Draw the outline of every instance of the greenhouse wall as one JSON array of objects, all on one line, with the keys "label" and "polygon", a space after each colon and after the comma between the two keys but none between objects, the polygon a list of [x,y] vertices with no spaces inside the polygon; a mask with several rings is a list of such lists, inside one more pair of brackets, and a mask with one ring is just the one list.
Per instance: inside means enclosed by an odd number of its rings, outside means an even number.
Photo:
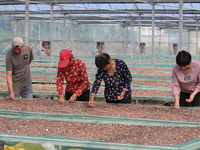
[{"label": "greenhouse wall", "polygon": [[[90,57],[95,56],[97,52],[96,46],[97,42],[105,42],[105,52],[115,55],[138,55],[140,51],[138,46],[139,36],[139,27],[124,27],[120,25],[89,25],[77,24],[67,20],[64,27],[64,21],[56,20],[53,24],[53,55],[58,55],[62,49],[68,49],[72,50],[75,56],[79,56]],[[175,43],[178,47],[179,39],[179,29],[162,29],[155,28],[154,33],[154,51],[152,48],[152,32],[151,28],[147,27],[141,27],[141,32],[140,43],[144,43],[145,47],[144,53],[140,54],[146,56],[150,56],[153,51],[155,55],[175,55],[173,50],[173,46]],[[0,42],[1,45],[0,52],[1,55],[6,55],[8,50],[11,48],[11,41],[13,37],[18,36],[22,37],[24,40],[25,22],[19,20],[15,21],[13,17],[0,17],[0,31],[1,29]],[[42,50],[42,41],[50,41],[51,32],[50,31],[50,21],[37,21],[29,20],[29,45],[31,45],[36,56],[46,55]],[[196,31],[192,31],[184,30],[182,34],[183,36],[183,44],[182,48],[192,53],[192,55],[196,55],[197,51],[196,44]],[[197,40],[200,42],[200,39]],[[200,35],[199,33],[198,39]]]}]

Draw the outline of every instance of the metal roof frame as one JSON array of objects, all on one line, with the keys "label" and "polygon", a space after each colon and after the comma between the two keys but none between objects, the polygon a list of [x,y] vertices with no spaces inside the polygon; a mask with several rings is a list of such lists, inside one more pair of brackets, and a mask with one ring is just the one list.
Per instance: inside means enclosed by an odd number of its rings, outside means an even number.
[{"label": "metal roof frame", "polygon": [[[29,3],[32,4],[47,4],[51,5],[52,4],[92,4],[97,3],[101,4],[113,3],[150,3],[148,4],[157,3],[179,3],[179,0],[66,0],[68,1],[64,0],[30,0]],[[25,2],[25,0],[1,0],[0,3],[0,5],[23,5]],[[200,0],[184,0],[184,3],[199,3],[200,1]]]},{"label": "metal roof frame", "polygon": [[[25,20],[25,29],[29,29],[27,25],[28,20],[49,20],[51,24],[51,31],[53,27],[53,20],[64,20],[64,25],[66,20],[70,20],[74,23],[79,24],[119,24],[124,27],[134,26],[145,27],[152,27],[152,37],[154,37],[154,28],[167,29],[171,28],[179,29],[179,49],[182,49],[182,29],[194,30],[198,31],[199,22],[200,16],[200,0],[0,0],[0,16],[12,16],[13,20]],[[152,38],[152,57],[153,59],[154,38]],[[26,41],[28,41],[27,35],[25,35]],[[52,40],[52,34],[51,36],[51,42]],[[52,53],[50,57],[53,57]],[[27,30],[25,33],[28,34]]]},{"label": "metal roof frame", "polygon": [[[159,7],[154,11],[155,17],[155,27],[162,28],[166,27],[167,28],[177,26],[178,28],[179,20],[179,0],[66,0],[29,0],[29,5],[30,5],[37,9],[29,9],[29,20],[51,20],[51,11],[53,11],[53,20],[70,20],[74,21],[78,24],[122,24],[125,26],[138,26],[139,22],[139,16],[141,21],[141,26],[147,26],[151,27],[152,15],[152,5]],[[25,20],[25,0],[0,0],[0,16],[14,16],[14,20]],[[199,3],[200,6],[200,0],[183,0],[183,4],[187,4],[183,8],[183,26],[191,29],[190,26],[193,28],[196,25],[200,18],[200,10],[193,6]],[[40,9],[40,5],[46,5],[50,8],[46,9]],[[126,7],[127,4],[134,5],[135,9]],[[124,8],[113,8],[117,5],[122,5]],[[141,8],[140,9],[141,5],[148,5],[148,8]],[[90,6],[94,4],[97,7]],[[49,9],[53,7],[53,10]],[[13,6],[13,8],[9,7]]]},{"label": "metal roof frame", "polygon": [[[155,27],[161,27],[165,26],[168,27],[177,25],[173,22],[179,22],[179,7],[172,4],[179,4],[179,0],[119,0],[59,0],[30,0],[28,5],[35,5],[36,10],[29,10],[29,20],[51,20],[51,9],[41,10],[38,5],[47,5],[51,6],[60,7],[61,10],[53,9],[53,20],[64,20],[62,19],[70,20],[75,20],[79,24],[124,24],[130,26],[132,21],[134,21],[133,26],[137,26],[139,21],[139,16],[141,16],[141,26],[151,26],[152,14],[152,8],[150,7],[146,9],[142,8],[139,8],[138,4],[148,4],[149,6],[154,5],[159,6],[164,8],[162,9],[155,9]],[[16,20],[25,20],[25,10],[20,9],[15,7],[19,6],[25,6],[25,0],[0,0],[0,6],[5,6],[4,9],[0,9],[0,16],[14,16]],[[189,25],[193,26],[197,25],[195,21],[199,21],[200,16],[200,9],[194,8],[193,6],[198,3],[200,3],[200,0],[184,0],[184,4],[191,4],[192,7],[184,7],[183,14],[183,18],[185,26]],[[112,9],[117,4],[123,4],[125,8],[121,9]],[[127,4],[135,5],[133,6],[137,9],[130,9],[126,7],[126,3]],[[109,9],[104,7],[100,7],[101,4],[110,5]],[[94,7],[88,6],[91,4],[95,4],[99,7]],[[7,8],[7,6],[13,6],[13,9]],[[66,8],[73,7],[73,9],[66,9]],[[189,19],[192,23],[187,23]],[[75,5],[77,4],[81,4],[84,6]],[[165,8],[170,7],[172,8]]]}]

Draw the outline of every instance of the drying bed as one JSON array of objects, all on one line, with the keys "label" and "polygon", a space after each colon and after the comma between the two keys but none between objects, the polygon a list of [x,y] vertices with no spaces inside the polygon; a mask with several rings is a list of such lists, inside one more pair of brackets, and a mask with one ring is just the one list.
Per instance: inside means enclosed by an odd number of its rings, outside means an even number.
[{"label": "drying bed", "polygon": [[[71,122],[62,120],[30,119],[14,119],[1,116],[1,127],[0,132],[12,134],[17,134],[29,136],[63,136],[104,142],[119,143],[145,145],[174,145],[181,144],[193,139],[200,139],[200,125],[199,110],[198,108],[188,109],[184,108],[176,110],[171,107],[162,107],[119,104],[121,105],[95,103],[94,107],[89,108],[86,103],[77,102],[73,103],[66,102],[62,105],[55,100],[45,99],[47,100],[24,99],[9,100],[1,97],[0,110],[6,110],[19,111],[23,117],[23,112],[30,112],[46,114],[48,113],[55,114],[72,114],[72,118],[79,114],[91,116],[91,115],[102,116],[114,117],[118,117],[119,123],[89,123]],[[124,124],[120,124],[121,117],[142,119],[146,119],[146,124],[140,125]],[[174,121],[176,125],[169,126],[148,125],[148,120]],[[190,127],[178,126],[180,122],[186,122],[190,124],[189,122],[195,122],[198,124],[194,127]]]}]

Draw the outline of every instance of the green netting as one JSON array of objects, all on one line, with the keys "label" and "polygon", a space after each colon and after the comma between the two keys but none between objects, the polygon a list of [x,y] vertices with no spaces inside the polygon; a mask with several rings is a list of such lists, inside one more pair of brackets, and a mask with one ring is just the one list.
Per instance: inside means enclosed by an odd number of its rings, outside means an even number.
[{"label": "green netting", "polygon": [[28,143],[29,147],[30,145],[34,145],[30,143],[39,143],[42,145],[49,145],[54,147],[58,147],[61,150],[78,150],[76,149],[83,150],[134,150],[184,150],[198,150],[200,147],[200,140],[198,139],[194,139],[185,143],[179,145],[161,146],[140,145],[128,144],[111,143],[95,141],[93,140],[86,140],[75,138],[66,137],[58,136],[37,136],[39,137],[33,136],[14,135],[12,134],[0,133],[0,143],[2,144],[11,145],[15,145],[22,142],[24,143]]},{"label": "green netting", "polygon": [[0,110],[0,116],[20,120],[33,120],[37,119],[52,120],[62,121],[71,122],[81,123],[94,124],[122,124],[127,125],[125,124],[132,125],[140,125],[159,126],[163,126],[168,127],[166,126],[183,127],[200,127],[200,123],[198,122],[189,122],[173,121],[159,120],[151,119],[147,119],[129,118],[125,117],[105,116],[86,115],[78,114],[55,114],[35,112],[16,111],[12,110]]},{"label": "green netting", "polygon": [[[148,81],[146,80],[151,81],[164,81],[171,82],[171,80],[169,79],[159,79],[160,77],[163,78],[168,77],[166,78],[171,78],[171,76],[164,76],[150,75],[146,75],[132,74],[132,77],[135,77],[131,79],[134,80],[139,80]],[[56,78],[54,79],[45,79],[46,80],[50,80],[55,81],[56,79],[57,74],[55,72],[55,75],[39,74],[41,75],[33,74],[32,73],[33,78],[34,76],[39,77],[37,76],[43,77]],[[88,73],[88,78],[91,79],[95,79],[95,74],[97,73]],[[38,71],[38,72],[35,73],[41,73],[41,72],[45,73],[49,73],[45,71],[46,72],[42,71]],[[0,73],[0,75],[7,75],[4,73]],[[149,77],[147,78],[139,78],[141,77]],[[38,80],[45,80],[43,79],[37,79]],[[2,81],[7,79],[4,79],[6,78],[0,80],[2,80]],[[150,77],[155,77],[153,78],[148,78]],[[35,79],[33,79],[33,80],[37,80]]]},{"label": "green netting", "polygon": [[[163,97],[155,96],[140,96],[132,95],[131,98],[132,101],[139,101],[137,100],[142,101],[159,101],[170,102],[174,102],[174,101],[173,97],[161,96]],[[54,92],[38,91],[34,90],[33,93],[33,97],[49,97],[53,99],[54,98],[55,98],[59,97],[58,92]],[[0,91],[0,97],[8,98],[8,94],[9,95],[8,91]],[[104,99],[104,94],[97,94],[96,96],[97,98],[101,98]]]},{"label": "green netting", "polygon": [[[165,62],[171,63],[175,63],[175,56],[171,55],[165,55],[161,56],[154,56],[154,62],[162,62],[167,63]],[[124,55],[115,55],[117,56],[111,55],[111,58],[116,58],[121,59],[128,62],[138,62],[138,57],[137,55],[132,57],[127,55],[128,56]],[[49,62],[49,57],[47,56],[36,56],[34,60],[34,61]],[[76,57],[75,55],[75,57],[84,61],[93,61],[93,62],[95,61],[95,57],[94,56],[84,57]],[[151,62],[151,57],[149,56],[143,56],[141,55],[139,63],[140,62]],[[55,54],[54,57],[54,61],[58,61],[59,60],[59,56]]]},{"label": "green netting", "polygon": [[[130,54],[129,56],[128,54],[126,58],[126,55],[117,55],[115,56],[111,54],[111,58],[114,59],[114,58],[121,59],[128,62],[151,62],[151,56],[142,56],[141,54],[140,59],[140,61],[138,61],[138,55],[136,55],[131,58]],[[161,56],[154,56],[154,59],[153,57],[155,64],[156,62],[160,62],[167,63],[165,62],[171,63],[175,63],[175,57],[177,56],[173,55],[165,55]],[[35,61],[36,62],[49,63],[50,59],[49,58],[51,57],[47,56],[35,56],[34,61],[33,59],[33,63]],[[75,55],[75,57],[84,61],[89,61],[93,62],[95,61],[95,57],[94,56],[82,57],[76,57]],[[54,54],[53,59],[56,63],[59,59],[59,55],[58,54]],[[0,61],[5,61],[5,57],[6,56],[2,55],[1,54]]]},{"label": "green netting", "polygon": [[[158,72],[167,73],[171,73],[171,71],[159,70],[153,71],[155,70],[150,69],[140,70],[128,69],[132,72],[141,72],[141,73],[149,71],[150,72]],[[57,74],[57,70],[55,71],[53,71],[45,70],[46,71],[44,72],[44,70],[32,70],[30,71],[33,73],[46,73]],[[96,73],[97,68],[87,67],[87,70],[94,70],[94,72],[88,72],[89,75],[95,75]],[[137,74],[135,75],[139,75],[141,74]]]},{"label": "green netting", "polygon": [[[138,80],[145,81],[162,81],[171,82],[171,76],[161,75],[146,75],[132,74],[133,78],[133,80],[138,81]],[[46,68],[57,68],[57,63],[59,58],[57,54],[54,58],[56,59],[55,63],[49,63],[49,57],[35,57],[35,59],[32,63],[37,63],[37,65],[31,64],[32,67],[37,68],[43,67]],[[46,75],[42,74],[40,75],[32,74],[33,77],[37,76],[46,77],[50,77],[47,79],[32,79],[32,84],[33,82],[34,86],[38,86],[38,82],[39,83],[41,83],[39,86],[43,86],[41,84],[55,84],[56,82],[56,75],[57,71],[45,71],[45,73],[54,73],[51,75]],[[160,97],[138,96],[132,95],[132,100],[135,101],[151,100],[156,101],[173,102],[173,98],[171,97]],[[144,67],[145,66],[149,66],[150,64],[151,58],[149,57],[141,57],[141,61],[139,65],[139,63],[134,63],[134,61],[137,62],[139,58],[136,57],[123,59],[126,61],[129,66],[140,65]],[[33,93],[35,97],[49,97],[51,98],[58,97],[58,93],[56,92],[34,91],[34,93]],[[156,64],[162,66],[162,67],[171,66],[171,65],[162,64],[160,63],[174,61],[174,57],[168,57],[162,56],[164,57],[155,57],[155,61],[156,61],[161,64]],[[141,85],[131,84],[131,88],[134,89],[158,90],[158,87],[143,85]],[[86,62],[86,65],[94,65],[94,58],[80,58],[83,60],[88,61],[92,61],[90,62]],[[88,72],[89,79],[94,79],[95,77],[96,72]],[[1,97],[7,97],[9,92],[5,91],[1,91]],[[164,90],[171,91],[171,88],[167,87],[159,87],[159,90]],[[31,72],[37,73],[44,72],[44,70],[32,70]],[[104,94],[97,94],[96,98],[104,98]],[[0,79],[0,82],[5,83],[6,83],[6,78],[2,79]],[[132,70],[130,71],[136,72],[140,71],[142,72],[147,70]],[[5,57],[0,57],[1,61],[5,61]],[[88,68],[88,70],[96,70],[96,68]],[[102,82],[101,87],[105,87],[104,82]],[[5,64],[0,64],[0,66],[4,66],[5,68]],[[6,75],[5,73],[1,73],[0,75]],[[145,64],[141,62],[149,62]],[[91,86],[94,82],[90,82]],[[151,69],[148,69],[148,71],[152,71]],[[139,78],[141,77],[148,77],[146,78]],[[170,78],[168,79],[161,79],[163,78]],[[153,71],[154,72],[158,72],[159,70],[157,71]],[[54,79],[49,79],[49,78],[53,78]],[[166,71],[164,72],[168,72],[170,71]],[[42,63],[39,62],[44,62]]]},{"label": "green netting", "polygon": [[[172,89],[168,87],[158,87],[153,86],[141,85],[131,84],[131,88],[134,89],[147,89],[158,90],[158,89],[159,88],[159,90],[170,90]],[[52,77],[54,78],[44,79],[32,79],[32,83],[34,84],[40,81],[41,83],[45,82],[46,83],[52,83],[50,84],[54,83],[55,84],[57,80],[56,77],[57,76],[49,75],[39,75],[42,77]],[[169,80],[159,79],[161,80],[154,78],[149,78],[145,79],[141,78],[132,78],[137,81],[141,79],[141,80],[146,81],[166,81],[170,82]],[[7,82],[6,78],[4,78],[2,79],[1,77],[0,81],[3,82]],[[101,84],[101,87],[104,87],[105,85],[105,84],[103,81]],[[93,81],[90,81],[90,85],[93,85]],[[90,77],[90,79],[94,79],[94,77]],[[35,76],[39,76],[37,75],[32,75],[33,77]]]},{"label": "green netting", "polygon": [[[124,60],[127,64],[129,66],[139,66],[148,67],[152,67],[151,65],[151,61],[152,61],[151,57],[141,57],[139,61],[138,58],[138,56],[133,57],[135,58],[125,58],[121,59]],[[173,67],[175,63],[175,58],[173,58],[169,59],[171,58],[167,56],[165,57],[154,57],[154,67],[156,67],[173,68]],[[58,56],[54,56],[53,61],[54,62],[50,63],[50,57],[47,57],[44,56],[40,57],[35,57],[34,61],[33,59],[33,64],[30,66],[34,68],[36,62],[37,63],[38,63],[43,67],[48,64],[49,65],[54,68],[55,67],[57,67],[58,62],[59,58]],[[93,65],[95,66],[94,60],[94,56],[93,58],[77,57],[80,59],[84,61],[86,65]],[[5,57],[1,57],[0,60],[0,62],[5,62]],[[4,66],[6,64],[1,64],[1,66]],[[120,59],[120,56],[117,57],[118,58]],[[111,55],[112,58],[116,58],[116,57],[112,57]]]},{"label": "green netting", "polygon": [[[39,65],[35,65],[31,64],[30,67],[31,68],[58,68],[57,65],[56,63],[56,65],[54,64],[48,63],[52,65],[45,65],[41,64]],[[128,67],[152,67],[150,63],[148,64],[127,64]],[[154,68],[173,68],[174,66],[175,65],[161,64],[156,64],[155,63]],[[94,65],[94,63],[84,63],[87,65]],[[0,64],[0,67],[5,67],[5,64]]]}]

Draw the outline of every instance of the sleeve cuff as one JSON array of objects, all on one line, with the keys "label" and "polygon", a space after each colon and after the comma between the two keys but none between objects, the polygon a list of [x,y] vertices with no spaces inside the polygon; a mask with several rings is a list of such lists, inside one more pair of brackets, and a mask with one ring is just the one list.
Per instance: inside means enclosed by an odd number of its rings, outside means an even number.
[{"label": "sleeve cuff", "polygon": [[128,91],[128,89],[127,88],[123,88],[123,90]]}]

